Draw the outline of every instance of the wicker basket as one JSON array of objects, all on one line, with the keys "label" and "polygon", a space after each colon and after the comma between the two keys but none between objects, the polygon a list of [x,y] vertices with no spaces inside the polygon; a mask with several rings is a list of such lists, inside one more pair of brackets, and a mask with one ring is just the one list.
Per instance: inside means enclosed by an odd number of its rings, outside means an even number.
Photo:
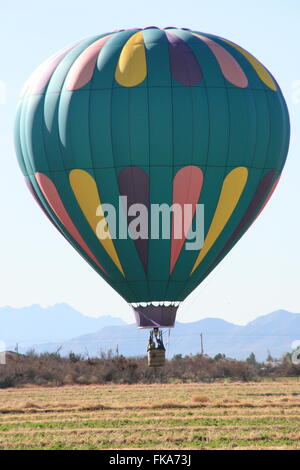
[{"label": "wicker basket", "polygon": [[148,352],[148,366],[151,367],[161,367],[165,365],[165,350],[163,349],[150,349]]}]

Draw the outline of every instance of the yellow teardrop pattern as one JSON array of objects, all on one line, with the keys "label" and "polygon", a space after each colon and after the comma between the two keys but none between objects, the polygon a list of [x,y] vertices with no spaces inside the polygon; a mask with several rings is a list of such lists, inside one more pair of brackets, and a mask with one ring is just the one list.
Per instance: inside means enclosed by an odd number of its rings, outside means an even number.
[{"label": "yellow teardrop pattern", "polygon": [[247,181],[248,175],[248,169],[244,167],[238,167],[231,171],[225,178],[216,210],[202,248],[199,253],[190,275],[192,275],[212,247],[226,225],[239,201]]},{"label": "yellow teardrop pattern", "polygon": [[121,52],[115,73],[115,80],[121,85],[125,87],[133,87],[143,82],[147,75],[147,69],[145,48],[143,34],[139,32],[130,37],[130,39],[126,43]]},{"label": "yellow teardrop pattern", "polygon": [[111,238],[107,224],[105,226],[105,230],[107,233],[107,239],[99,238],[97,234],[97,226],[105,216],[103,211],[97,186],[95,181],[89,173],[83,170],[75,169],[70,172],[69,176],[70,184],[76,199],[86,219],[105,250],[124,277],[125,275],[118,256],[113,242]]},{"label": "yellow teardrop pattern", "polygon": [[274,81],[269,73],[266,69],[255,57],[245,50],[231,41],[220,38],[218,38],[225,42],[229,44],[241,53],[250,63],[255,70],[259,77],[268,87],[274,91],[278,90]]}]

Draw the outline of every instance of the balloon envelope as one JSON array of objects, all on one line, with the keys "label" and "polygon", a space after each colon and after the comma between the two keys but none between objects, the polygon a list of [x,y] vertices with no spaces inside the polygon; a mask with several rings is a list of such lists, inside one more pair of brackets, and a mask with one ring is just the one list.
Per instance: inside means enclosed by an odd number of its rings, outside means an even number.
[{"label": "balloon envelope", "polygon": [[[16,121],[16,146],[19,162],[30,189],[49,218],[74,247],[109,284],[134,307],[139,326],[173,326],[178,305],[202,281],[230,250],[255,220],[274,191],[284,165],[289,145],[289,116],[283,96],[276,81],[263,65],[244,49],[223,38],[187,29],[150,27],[143,30],[133,29],[108,33],[86,39],[56,54],[40,66],[25,85],[19,104]],[[149,231],[153,224],[151,208],[155,205],[179,206],[190,205],[191,211],[185,222],[188,231],[180,237],[176,237],[175,215],[169,218],[169,237],[144,237],[138,238],[114,236],[105,208],[108,203],[115,209],[116,220],[129,226],[134,219],[119,201],[121,195],[128,205],[141,204],[148,210]],[[196,249],[187,249],[187,236],[195,220],[197,203],[204,206],[203,245]],[[107,233],[106,239],[98,236],[99,222]]]}]

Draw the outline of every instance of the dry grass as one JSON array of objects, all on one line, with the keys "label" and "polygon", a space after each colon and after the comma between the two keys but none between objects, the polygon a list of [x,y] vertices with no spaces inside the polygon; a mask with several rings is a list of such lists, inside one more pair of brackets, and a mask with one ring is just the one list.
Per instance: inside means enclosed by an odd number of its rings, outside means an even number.
[{"label": "dry grass", "polygon": [[300,449],[300,389],[298,379],[281,379],[274,381],[239,383],[219,382],[214,384],[112,385],[80,385],[60,387],[35,387],[31,386],[0,390],[0,449],[180,449]]},{"label": "dry grass", "polygon": [[192,401],[196,403],[206,403],[210,400],[209,397],[200,395],[195,395],[192,397]]}]

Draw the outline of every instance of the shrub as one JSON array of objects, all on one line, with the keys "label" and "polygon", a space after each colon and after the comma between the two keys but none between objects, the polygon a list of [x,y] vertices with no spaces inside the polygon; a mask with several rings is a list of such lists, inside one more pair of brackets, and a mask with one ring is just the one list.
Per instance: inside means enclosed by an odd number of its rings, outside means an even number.
[{"label": "shrub", "polygon": [[[28,355],[18,355],[18,359],[8,356],[6,365],[0,367],[0,389],[28,384],[45,385],[87,384],[124,383],[128,384],[141,383],[168,383],[197,382],[212,382],[219,379],[226,379],[243,381],[256,380],[261,377],[274,377],[300,376],[300,367],[287,360],[282,361],[276,368],[252,361],[238,361],[226,358],[221,354],[217,355],[214,359],[203,355],[175,356],[172,360],[167,360],[165,366],[161,368],[148,368],[146,357],[126,358],[124,356],[112,357],[111,353],[103,354],[99,357],[85,359],[78,355],[71,354],[67,357],[60,356],[59,352],[39,354],[31,351]],[[192,401],[203,403],[205,398],[198,394]]]}]

